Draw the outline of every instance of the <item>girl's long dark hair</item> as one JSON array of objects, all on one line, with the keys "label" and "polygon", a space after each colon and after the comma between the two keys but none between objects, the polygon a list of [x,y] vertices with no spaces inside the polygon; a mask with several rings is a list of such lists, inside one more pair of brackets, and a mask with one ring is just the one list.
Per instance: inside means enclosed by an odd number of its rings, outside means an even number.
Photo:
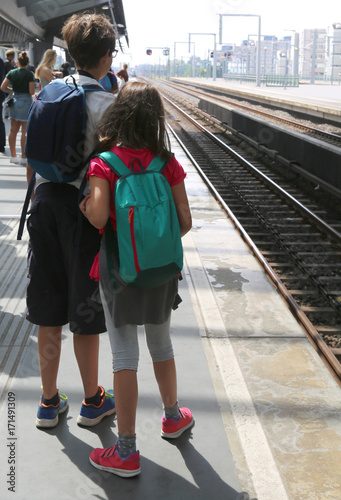
[{"label": "girl's long dark hair", "polygon": [[96,138],[97,142],[96,151],[101,152],[108,150],[114,146],[119,144],[125,147],[136,149],[144,149],[148,148],[154,153],[167,160],[171,157],[169,137],[165,125],[164,109],[161,97],[156,88],[146,83],[133,81],[135,82],[129,82],[123,87],[114,103],[109,107],[97,129]]}]

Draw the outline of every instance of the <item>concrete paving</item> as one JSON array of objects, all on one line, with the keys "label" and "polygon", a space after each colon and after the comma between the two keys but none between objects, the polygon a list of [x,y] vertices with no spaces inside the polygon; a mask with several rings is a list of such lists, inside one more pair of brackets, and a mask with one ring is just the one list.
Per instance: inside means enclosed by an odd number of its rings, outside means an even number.
[{"label": "concrete paving", "polygon": [[[63,331],[63,348],[58,382],[60,390],[69,396],[70,409],[54,430],[42,431],[35,428],[35,418],[40,392],[40,381],[37,356],[37,332],[23,318],[25,299],[27,233],[21,243],[15,240],[18,219],[0,214],[0,380],[0,499],[43,499],[151,499],[284,500],[340,499],[341,427],[340,421],[341,399],[339,387],[255,259],[173,138],[171,148],[188,173],[186,183],[193,219],[193,230],[183,239],[185,254],[184,279],[180,285],[183,302],[173,316],[172,331],[177,363],[179,403],[193,410],[196,425],[173,443],[160,439],[161,404],[142,332],[140,338],[139,399],[137,421],[138,446],[141,452],[142,473],[138,478],[122,479],[94,469],[87,459],[92,448],[113,445],[118,431],[115,420],[108,418],[92,430],[79,428],[76,423],[82,397],[81,383],[72,348],[72,339],[67,327]],[[107,335],[101,336],[99,381],[108,389],[112,384],[110,347]],[[23,172],[14,179],[13,201],[24,197],[25,185]],[[4,169],[0,171],[0,190],[10,174],[18,173],[17,167],[9,171],[8,159],[0,156]],[[1,207],[13,213],[20,212],[20,205],[9,200]],[[11,471],[15,485],[14,493],[7,488],[11,486]],[[11,418],[14,398],[16,419]]]},{"label": "concrete paving", "polygon": [[[58,381],[60,390],[69,396],[69,409],[55,429],[45,431],[35,428],[35,418],[41,390],[37,351],[37,328],[24,321],[26,268],[27,232],[21,242],[16,241],[18,218],[26,189],[25,168],[9,164],[9,155],[6,147],[6,155],[0,155],[0,253],[1,257],[0,282],[2,286],[0,302],[0,345],[1,363],[0,386],[1,393],[0,424],[1,447],[0,452],[0,499],[5,500],[13,498],[22,500],[41,499],[77,499],[100,498],[105,499],[142,498],[165,499],[206,499],[213,494],[216,499],[234,500],[252,497],[242,495],[214,387],[185,279],[180,286],[183,303],[173,315],[172,329],[178,374],[178,392],[180,405],[191,407],[196,424],[180,438],[171,442],[161,439],[160,434],[162,407],[142,329],[140,335],[139,399],[137,421],[137,436],[141,457],[142,472],[139,477],[127,480],[94,469],[89,462],[89,454],[94,447],[106,447],[114,444],[117,436],[116,421],[110,416],[93,429],[79,428],[76,423],[83,395],[81,382],[73,351],[72,336],[66,326],[63,330],[63,345]],[[108,389],[112,387],[111,352],[107,334],[102,334],[100,344],[100,360],[99,381]]]}]

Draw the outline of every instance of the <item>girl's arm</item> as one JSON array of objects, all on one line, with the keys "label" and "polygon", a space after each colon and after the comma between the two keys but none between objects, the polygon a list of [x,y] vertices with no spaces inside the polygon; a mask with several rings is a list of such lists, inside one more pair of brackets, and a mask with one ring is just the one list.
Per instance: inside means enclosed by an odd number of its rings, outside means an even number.
[{"label": "girl's arm", "polygon": [[29,91],[30,95],[33,95],[35,92],[35,83],[36,82],[33,81],[29,82]]},{"label": "girl's arm", "polygon": [[109,217],[110,211],[110,185],[108,181],[102,178],[90,176],[91,194],[84,199],[80,204],[80,209],[90,223],[98,229],[102,229],[105,225]]},{"label": "girl's arm", "polygon": [[7,93],[11,93],[12,92],[11,81],[7,78],[5,77],[1,85],[0,90]]},{"label": "girl's arm", "polygon": [[192,226],[192,222],[190,210],[186,192],[185,187],[184,180],[182,182],[171,187],[171,189],[176,209],[180,226],[181,236],[183,236],[188,232],[189,232]]}]

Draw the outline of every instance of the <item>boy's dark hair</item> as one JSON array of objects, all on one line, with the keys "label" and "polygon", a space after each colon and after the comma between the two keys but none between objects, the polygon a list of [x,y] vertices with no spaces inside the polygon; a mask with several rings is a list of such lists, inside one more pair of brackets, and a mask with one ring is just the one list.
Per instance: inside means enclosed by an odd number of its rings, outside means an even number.
[{"label": "boy's dark hair", "polygon": [[165,125],[165,115],[162,99],[156,88],[146,83],[133,81],[126,84],[120,92],[116,100],[109,108],[105,114],[97,130],[96,134],[97,144],[96,151],[100,152],[108,150],[115,145],[119,144],[134,149],[143,149],[148,148],[154,153],[168,160],[171,156],[169,139]]},{"label": "boy's dark hair", "polygon": [[26,51],[23,51],[18,54],[18,60],[21,66],[27,66],[29,62],[29,57]]},{"label": "boy's dark hair", "polygon": [[108,51],[113,52],[115,48],[116,38],[116,33],[108,18],[103,15],[97,14],[75,14],[67,20],[62,30],[62,34],[68,48],[69,53],[74,60],[78,68],[94,68],[98,66],[100,59],[108,53]]}]

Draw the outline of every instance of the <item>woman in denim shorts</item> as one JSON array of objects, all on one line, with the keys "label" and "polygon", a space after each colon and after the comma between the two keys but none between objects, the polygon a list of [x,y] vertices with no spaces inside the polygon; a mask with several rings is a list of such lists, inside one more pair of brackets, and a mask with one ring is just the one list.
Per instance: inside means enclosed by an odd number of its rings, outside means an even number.
[{"label": "woman in denim shorts", "polygon": [[[10,108],[9,116],[11,120],[11,125],[8,140],[11,154],[10,163],[26,165],[27,162],[24,151],[26,139],[26,128],[28,117],[30,107],[32,103],[32,96],[35,90],[34,74],[26,69],[29,62],[28,53],[23,51],[18,54],[18,67],[8,72],[1,86],[1,90],[8,93],[13,92],[13,102]],[[20,128],[22,132],[21,137],[21,158],[16,157],[16,138]]]}]

